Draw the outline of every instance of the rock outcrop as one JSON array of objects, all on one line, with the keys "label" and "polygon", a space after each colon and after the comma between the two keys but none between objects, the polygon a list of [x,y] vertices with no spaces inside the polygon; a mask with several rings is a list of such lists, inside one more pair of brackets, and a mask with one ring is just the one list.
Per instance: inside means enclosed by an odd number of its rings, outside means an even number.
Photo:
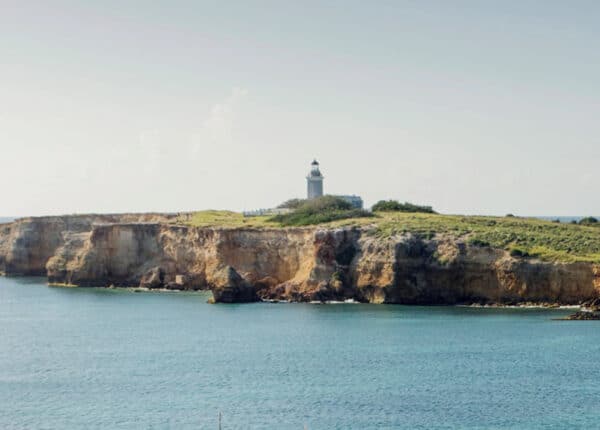
[{"label": "rock outcrop", "polygon": [[0,271],[10,275],[47,275],[50,282],[83,286],[118,286],[177,289],[211,289],[216,302],[245,302],[259,300],[313,301],[348,300],[376,303],[431,304],[479,303],[484,304],[554,303],[577,304],[598,298],[600,294],[600,266],[589,263],[551,263],[528,258],[514,258],[504,250],[468,245],[463,239],[441,235],[428,239],[410,233],[385,238],[377,236],[370,227],[329,229],[316,228],[254,229],[200,228],[177,224],[176,215],[142,215],[67,216],[21,219],[9,224],[0,224]]},{"label": "rock outcrop", "polygon": [[234,268],[230,266],[226,266],[215,273],[211,285],[214,301],[224,303],[247,302],[251,302],[258,301],[258,297],[256,294],[256,290],[253,285],[237,273]]},{"label": "rock outcrop", "polygon": [[586,311],[579,311],[575,313],[570,315],[563,319],[570,320],[600,320],[600,312]]}]

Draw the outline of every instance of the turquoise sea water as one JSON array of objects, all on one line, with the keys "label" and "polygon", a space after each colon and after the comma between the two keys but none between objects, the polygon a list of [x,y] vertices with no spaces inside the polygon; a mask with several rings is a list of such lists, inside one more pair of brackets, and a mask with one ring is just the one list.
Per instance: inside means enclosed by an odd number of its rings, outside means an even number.
[{"label": "turquoise sea water", "polygon": [[217,414],[222,411],[222,429],[346,429],[529,428],[533,429],[596,428],[600,420],[600,322],[553,321],[570,311],[369,305],[253,304],[235,305],[207,305],[207,293],[136,293],[128,291],[50,288],[40,279],[0,278],[0,429],[217,429]]}]

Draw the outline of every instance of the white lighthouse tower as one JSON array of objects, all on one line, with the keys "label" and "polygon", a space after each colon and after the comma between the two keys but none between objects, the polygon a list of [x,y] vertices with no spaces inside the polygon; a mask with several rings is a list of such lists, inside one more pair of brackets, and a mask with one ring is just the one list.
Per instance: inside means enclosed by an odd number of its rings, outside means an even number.
[{"label": "white lighthouse tower", "polygon": [[307,199],[313,199],[319,197],[323,195],[323,177],[319,169],[319,164],[315,159],[311,164],[311,169],[307,177]]}]

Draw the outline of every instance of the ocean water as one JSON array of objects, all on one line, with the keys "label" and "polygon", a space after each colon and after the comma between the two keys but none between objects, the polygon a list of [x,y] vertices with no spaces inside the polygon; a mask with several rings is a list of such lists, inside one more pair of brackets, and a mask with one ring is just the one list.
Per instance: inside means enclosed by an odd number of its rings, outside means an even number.
[{"label": "ocean water", "polygon": [[218,429],[217,415],[222,412],[222,429],[488,429],[493,428],[536,429],[597,428],[600,418],[600,322],[555,321],[568,310],[510,309],[485,309],[450,307],[416,307],[354,304],[336,305],[280,304],[207,305],[207,293],[137,293],[122,290],[49,288],[42,279],[0,278],[0,429]]}]

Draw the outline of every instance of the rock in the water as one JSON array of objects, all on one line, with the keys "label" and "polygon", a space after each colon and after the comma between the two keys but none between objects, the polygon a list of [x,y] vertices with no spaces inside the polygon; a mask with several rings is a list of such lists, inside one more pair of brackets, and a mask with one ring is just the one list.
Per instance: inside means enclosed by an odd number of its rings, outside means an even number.
[{"label": "rock in the water", "polygon": [[211,283],[211,290],[213,294],[214,302],[219,303],[233,303],[252,302],[260,300],[257,296],[255,288],[248,282],[238,274],[232,266],[227,266],[216,273]]},{"label": "rock in the water", "polygon": [[565,319],[569,320],[600,320],[600,312],[590,311],[579,311],[574,314],[570,315]]}]

